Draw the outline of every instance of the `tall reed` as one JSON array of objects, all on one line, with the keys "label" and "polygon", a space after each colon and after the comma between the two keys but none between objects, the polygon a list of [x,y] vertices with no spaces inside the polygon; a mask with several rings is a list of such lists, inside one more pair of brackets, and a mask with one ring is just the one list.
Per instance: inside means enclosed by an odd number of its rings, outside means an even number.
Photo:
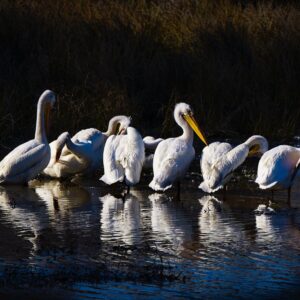
[{"label": "tall reed", "polygon": [[155,0],[125,1],[63,0],[41,1],[1,0],[0,5],[0,144],[5,147],[19,142],[33,135],[36,103],[39,94],[46,88],[51,88],[59,94],[59,108],[53,119],[52,139],[62,131],[68,130],[72,133],[79,129],[90,127],[105,128],[110,117],[116,114],[130,114],[133,118],[133,124],[144,134],[163,135],[176,134],[177,130],[171,117],[174,103],[180,101],[189,102],[195,109],[197,118],[208,135],[235,136],[259,133],[272,138],[284,138],[296,134],[300,129],[299,79],[300,19],[298,1],[265,1]]}]

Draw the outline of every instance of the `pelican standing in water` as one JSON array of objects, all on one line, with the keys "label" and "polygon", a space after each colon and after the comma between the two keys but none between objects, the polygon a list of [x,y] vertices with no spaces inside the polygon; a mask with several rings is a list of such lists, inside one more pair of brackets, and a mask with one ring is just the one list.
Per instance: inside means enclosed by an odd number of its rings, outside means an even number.
[{"label": "pelican standing in water", "polygon": [[264,153],[259,162],[258,167],[257,173],[257,177],[255,181],[261,189],[288,189],[288,198],[290,202],[290,196],[291,188],[294,183],[296,178],[300,177],[299,167],[300,165],[300,149],[291,146],[285,145],[280,145]]},{"label": "pelican standing in water", "polygon": [[118,182],[122,182],[124,181],[127,186],[127,192],[129,192],[130,187],[136,184],[140,181],[140,177],[145,157],[145,148],[143,140],[141,136],[137,130],[132,127],[127,127],[127,135],[113,135],[109,137],[105,145],[103,156],[104,171],[104,175],[99,179],[109,185]]},{"label": "pelican standing in water", "polygon": [[245,161],[248,156],[265,153],[268,149],[268,143],[266,139],[259,135],[254,135],[241,144],[233,148],[229,143],[214,142],[207,146],[203,150],[202,157],[200,162],[200,166],[203,178],[203,182],[199,186],[204,192],[211,193],[215,192],[225,186],[232,176],[232,172],[240,166]]},{"label": "pelican standing in water", "polygon": [[94,128],[85,129],[80,131],[70,139],[66,134],[62,134],[58,139],[50,144],[53,160],[52,159],[43,173],[51,177],[58,178],[62,178],[78,174],[83,174],[87,175],[92,173],[101,167],[102,163],[104,145],[108,137],[113,134],[123,134],[131,122],[131,118],[126,116],[116,116],[110,120],[108,130],[103,133]]},{"label": "pelican standing in water", "polygon": [[187,103],[180,103],[175,106],[174,113],[174,118],[177,124],[181,127],[183,131],[182,135],[175,138],[170,138],[160,142],[154,154],[153,165],[153,169],[154,175],[153,179],[149,185],[154,191],[164,191],[172,187],[173,183],[180,180],[185,174],[188,169],[190,164],[194,158],[195,152],[193,145],[193,129],[206,146],[207,144],[206,139],[200,130],[194,118],[192,109]]},{"label": "pelican standing in water", "polygon": [[37,111],[35,138],[19,146],[9,153],[0,163],[0,183],[8,183],[13,184],[22,183],[26,183],[35,177],[48,165],[50,158],[50,149],[46,135],[46,127],[48,127],[49,113],[55,102],[55,94],[49,90],[45,90],[38,100]]}]

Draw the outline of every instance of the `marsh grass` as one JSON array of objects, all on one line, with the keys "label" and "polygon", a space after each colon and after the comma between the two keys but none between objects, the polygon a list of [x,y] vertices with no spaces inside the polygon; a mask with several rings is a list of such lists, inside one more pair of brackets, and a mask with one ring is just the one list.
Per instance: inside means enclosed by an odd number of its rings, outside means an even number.
[{"label": "marsh grass", "polygon": [[271,138],[290,137],[299,130],[299,53],[300,45],[299,6],[296,1],[194,1],[190,0],[140,1],[121,1],[63,0],[41,1],[1,0],[0,5],[0,106],[0,144],[8,146],[31,137],[34,131],[36,102],[41,92],[46,88],[53,89],[59,96],[59,108],[53,117],[53,128],[50,139],[54,138],[61,132],[67,130],[73,133],[80,129],[89,127],[106,128],[108,119],[116,114],[130,114],[133,118],[133,123],[142,133],[167,136],[179,132],[171,119],[174,102],[187,101],[194,107],[197,118],[208,136],[235,136],[259,133]]}]

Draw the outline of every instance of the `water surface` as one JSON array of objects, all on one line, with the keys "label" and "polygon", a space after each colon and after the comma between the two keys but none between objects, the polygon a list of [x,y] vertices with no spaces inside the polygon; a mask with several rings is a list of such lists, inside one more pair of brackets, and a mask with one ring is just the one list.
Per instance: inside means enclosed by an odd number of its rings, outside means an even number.
[{"label": "water surface", "polygon": [[29,187],[17,186],[0,187],[0,272],[1,296],[32,299],[34,295],[43,299],[64,298],[72,299],[95,298],[105,299],[154,298],[158,299],[168,297],[174,299],[199,298],[282,298],[295,297],[299,291],[300,275],[300,199],[293,197],[289,207],[283,191],[273,206],[276,212],[272,215],[255,215],[253,211],[260,204],[269,202],[270,196],[269,192],[259,192],[251,180],[251,170],[242,169],[234,178],[227,192],[214,196],[205,195],[198,190],[199,174],[190,173],[183,183],[181,196],[178,200],[175,190],[165,194],[153,193],[146,185],[150,178],[144,178],[142,183],[125,196],[122,185],[107,188],[96,180],[78,180],[74,183],[44,180],[35,180]]}]

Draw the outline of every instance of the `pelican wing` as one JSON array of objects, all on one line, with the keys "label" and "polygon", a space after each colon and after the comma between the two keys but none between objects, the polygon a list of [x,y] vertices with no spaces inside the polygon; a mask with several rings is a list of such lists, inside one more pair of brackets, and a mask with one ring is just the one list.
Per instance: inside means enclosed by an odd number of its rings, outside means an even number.
[{"label": "pelican wing", "polygon": [[158,146],[155,152],[154,156],[153,165],[154,177],[152,181],[149,186],[156,191],[163,190],[163,191],[171,187],[173,182],[181,178],[186,172],[192,160],[194,159],[195,153],[193,146],[185,143],[185,142],[178,138],[171,138],[161,142]]},{"label": "pelican wing", "polygon": [[44,160],[46,155],[48,154],[50,160],[50,150],[48,145],[42,144],[34,140],[30,141],[25,143],[21,145],[16,148],[11,152],[1,161],[0,166],[0,181],[5,181],[5,179],[28,171],[33,167]]},{"label": "pelican wing", "polygon": [[296,167],[299,160],[299,150],[294,147],[282,145],[274,148],[266,152],[261,158],[258,165],[257,177],[255,182],[259,184],[260,188],[265,189],[270,188],[278,184],[282,185],[284,187],[289,187],[294,172]]},{"label": "pelican wing", "polygon": [[214,142],[205,147],[203,150],[200,162],[201,171],[203,178],[203,182],[200,183],[199,188],[205,192],[210,193],[215,191],[221,187],[215,189],[211,187],[213,186],[215,181],[219,181],[218,176],[213,168],[217,161],[223,158],[223,156],[227,154],[231,149],[232,151],[232,146],[228,143]]},{"label": "pelican wing", "polygon": [[135,128],[130,127],[126,130],[128,131],[128,135],[125,151],[120,152],[120,160],[122,164],[125,171],[126,184],[133,185],[139,182],[142,169],[145,158],[145,148],[143,140],[141,136]]},{"label": "pelican wing", "polygon": [[111,135],[107,140],[105,144],[103,155],[104,175],[99,179],[108,184],[112,184],[116,182],[124,180],[124,171],[120,162],[121,158],[121,153],[124,151],[126,142],[127,136],[123,136],[119,135],[120,136]]},{"label": "pelican wing", "polygon": [[72,141],[76,143],[77,142],[85,142],[89,141],[93,146],[93,151],[101,146],[104,146],[104,144],[106,140],[106,136],[102,135],[104,134],[98,130],[94,128],[88,128],[90,129],[85,129],[80,131],[77,133],[72,137]]},{"label": "pelican wing", "polygon": [[89,141],[83,141],[81,142],[67,142],[67,147],[72,153],[80,158],[81,158],[88,162],[88,163],[91,162],[93,154],[93,146],[91,142]]},{"label": "pelican wing", "polygon": [[206,192],[214,192],[223,187],[226,182],[229,175],[231,173],[244,162],[247,157],[249,152],[249,148],[244,143],[230,150],[228,144],[221,147],[222,144],[220,144],[220,148],[224,150],[225,154],[220,151],[216,151],[212,152],[212,157],[218,153],[221,156],[217,159],[216,155],[214,158],[216,159],[215,161],[211,160],[212,161],[206,160],[206,165],[204,165],[204,162],[201,162],[201,166],[203,173],[204,182],[200,184],[200,188]]},{"label": "pelican wing", "polygon": [[212,170],[212,166],[232,149],[232,147],[229,143],[225,143],[215,142],[210,144],[203,149],[201,160],[200,162],[201,170],[204,181],[209,179]]},{"label": "pelican wing", "polygon": [[144,142],[145,149],[154,150],[155,150],[160,142],[164,140],[161,138],[153,139],[155,138],[151,136],[147,136],[143,138],[143,142]]}]

